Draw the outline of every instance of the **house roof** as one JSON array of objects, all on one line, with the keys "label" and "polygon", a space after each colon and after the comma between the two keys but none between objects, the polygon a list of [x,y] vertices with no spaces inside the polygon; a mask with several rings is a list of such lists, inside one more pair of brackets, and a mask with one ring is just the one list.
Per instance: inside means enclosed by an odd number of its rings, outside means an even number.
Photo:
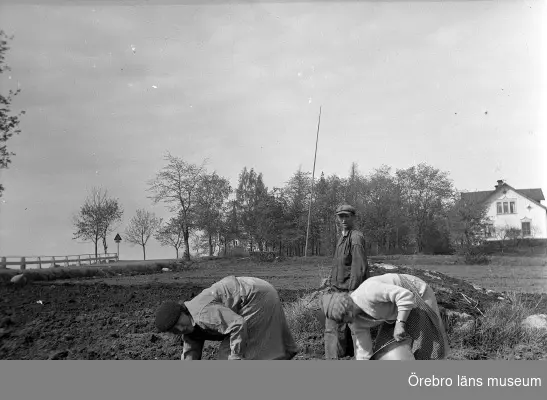
[{"label": "house roof", "polygon": [[535,188],[533,189],[517,189],[517,192],[538,202],[542,200],[546,200],[541,189],[539,188]]},{"label": "house roof", "polygon": [[465,192],[461,193],[462,200],[463,199],[468,200],[472,202],[482,202],[487,200],[487,198],[495,192],[495,190],[493,191],[485,191],[469,192]]},{"label": "house roof", "polygon": [[530,189],[516,189],[512,187],[506,183],[501,184],[495,190],[489,191],[482,191],[461,193],[461,198],[467,200],[474,202],[484,202],[488,200],[491,196],[500,191],[504,187],[508,188],[518,193],[539,206],[547,210],[547,207],[546,207],[540,203],[540,200],[545,200],[542,190],[538,188]]}]

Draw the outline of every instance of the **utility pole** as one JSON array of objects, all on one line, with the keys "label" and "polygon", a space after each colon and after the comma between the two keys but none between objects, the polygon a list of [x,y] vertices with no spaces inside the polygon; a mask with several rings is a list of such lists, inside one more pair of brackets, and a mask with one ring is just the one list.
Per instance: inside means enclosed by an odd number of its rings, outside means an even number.
[{"label": "utility pole", "polygon": [[306,237],[305,252],[304,257],[307,258],[308,244],[309,230],[310,226],[311,212],[312,203],[313,199],[314,179],[316,160],[318,140],[319,131],[321,118],[321,111],[322,107],[320,106],[319,116],[318,123],[316,138],[315,151],[313,168],[312,175],[312,181],[311,186],[310,199],[308,217]]}]

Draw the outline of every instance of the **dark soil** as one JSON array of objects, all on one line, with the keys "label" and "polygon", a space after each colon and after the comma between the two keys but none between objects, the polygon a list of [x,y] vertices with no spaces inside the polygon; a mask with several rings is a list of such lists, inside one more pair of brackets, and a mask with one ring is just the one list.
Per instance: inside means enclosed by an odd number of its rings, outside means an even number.
[{"label": "dark soil", "polygon": [[[167,299],[177,300],[190,298],[200,292],[204,287],[181,284],[148,284],[133,287],[108,285],[99,283],[75,284],[74,283],[35,283],[22,288],[17,288],[5,285],[0,287],[0,359],[179,359],[183,347],[171,335],[157,333],[154,324],[154,309],[163,301]],[[280,295],[285,302],[295,300],[302,292],[280,290]]]},{"label": "dark soil", "polygon": [[[144,282],[137,285],[108,284],[94,279],[76,282],[71,281],[37,282],[18,288],[8,284],[0,284],[0,359],[179,359],[182,349],[181,343],[168,334],[157,333],[154,324],[154,310],[164,300],[186,300],[199,293],[206,286],[175,279],[172,283],[155,283],[151,274],[149,283]],[[473,315],[477,315],[492,303],[502,301],[498,299],[502,294],[477,290],[466,282],[438,273],[400,268],[396,271],[373,268],[373,274],[389,272],[408,272],[420,276],[430,283],[437,294],[438,303],[444,307]],[[278,288],[282,301],[292,301],[305,294],[306,290],[290,290]],[[213,358],[214,348],[208,346],[203,358]],[[546,298],[537,308],[547,310]],[[535,296],[530,302],[537,303]]]}]

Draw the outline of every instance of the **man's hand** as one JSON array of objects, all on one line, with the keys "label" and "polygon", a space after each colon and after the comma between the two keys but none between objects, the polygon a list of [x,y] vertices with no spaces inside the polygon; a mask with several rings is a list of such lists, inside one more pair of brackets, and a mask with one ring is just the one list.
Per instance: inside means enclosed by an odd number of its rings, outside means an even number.
[{"label": "man's hand", "polygon": [[244,359],[240,356],[236,355],[230,355],[228,358],[228,360],[242,360]]},{"label": "man's hand", "polygon": [[393,336],[396,341],[398,342],[403,340],[406,336],[405,323],[400,321],[397,321],[395,325]]}]

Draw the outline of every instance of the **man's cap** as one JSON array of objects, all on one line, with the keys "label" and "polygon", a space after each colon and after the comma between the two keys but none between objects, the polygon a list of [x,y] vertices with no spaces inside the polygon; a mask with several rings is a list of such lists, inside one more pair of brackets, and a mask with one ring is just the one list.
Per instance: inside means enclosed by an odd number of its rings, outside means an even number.
[{"label": "man's cap", "polygon": [[346,204],[339,206],[336,211],[336,215],[343,214],[351,214],[355,215],[356,214],[356,210],[353,206]]},{"label": "man's cap", "polygon": [[168,331],[175,326],[180,316],[184,309],[184,307],[180,304],[172,301],[168,301],[161,304],[161,305],[156,312],[155,324],[159,332],[164,332]]}]

